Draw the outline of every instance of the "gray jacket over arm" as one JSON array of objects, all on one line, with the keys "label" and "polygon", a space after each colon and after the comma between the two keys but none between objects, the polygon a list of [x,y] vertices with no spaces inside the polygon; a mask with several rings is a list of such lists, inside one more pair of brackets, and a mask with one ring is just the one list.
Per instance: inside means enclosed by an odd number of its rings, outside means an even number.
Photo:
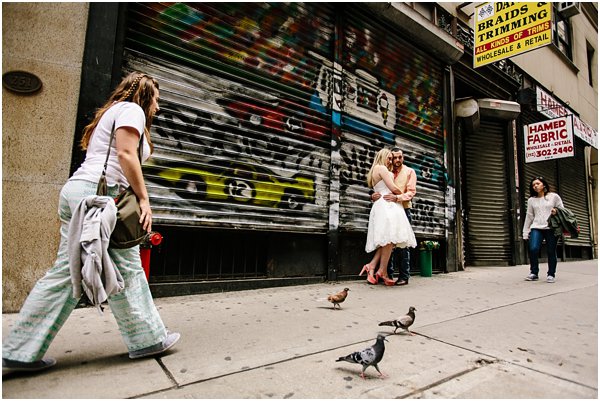
[{"label": "gray jacket over arm", "polygon": [[78,300],[82,295],[82,287],[90,301],[102,311],[101,304],[107,300],[109,296],[118,293],[124,289],[124,280],[108,254],[108,249],[111,235],[116,223],[116,215],[117,211],[113,198],[106,196],[91,195],[83,199],[73,214],[70,224],[68,236],[69,264],[71,279],[73,286],[73,296]]}]

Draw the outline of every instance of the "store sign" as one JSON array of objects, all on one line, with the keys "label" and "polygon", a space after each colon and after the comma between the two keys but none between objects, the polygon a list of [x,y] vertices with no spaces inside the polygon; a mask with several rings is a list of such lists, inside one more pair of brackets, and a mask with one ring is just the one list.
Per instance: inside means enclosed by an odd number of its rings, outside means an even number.
[{"label": "store sign", "polygon": [[546,92],[538,86],[536,86],[536,101],[537,111],[543,115],[551,119],[560,117],[564,117],[573,113],[559,102],[551,95]]},{"label": "store sign", "polygon": [[574,113],[560,103],[551,95],[538,86],[536,89],[536,97],[537,111],[541,114],[551,119],[571,115],[573,116],[573,134],[581,139],[585,142],[597,149],[598,143],[598,132],[589,125],[573,114]]},{"label": "store sign", "polygon": [[573,134],[581,139],[585,142],[597,149],[598,149],[598,132],[589,125],[576,116],[573,116]]},{"label": "store sign", "polygon": [[489,2],[476,7],[474,23],[474,68],[502,60],[552,43],[552,2]]},{"label": "store sign", "polygon": [[559,118],[526,125],[524,127],[525,161],[527,163],[574,156],[573,125],[570,116]]}]

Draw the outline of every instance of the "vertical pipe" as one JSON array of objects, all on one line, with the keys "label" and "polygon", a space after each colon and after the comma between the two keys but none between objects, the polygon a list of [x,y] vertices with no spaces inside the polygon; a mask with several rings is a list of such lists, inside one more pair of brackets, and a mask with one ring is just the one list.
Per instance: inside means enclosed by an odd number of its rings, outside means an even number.
[{"label": "vertical pipe", "polygon": [[342,65],[341,65],[343,46],[343,14],[345,9],[343,5],[336,5],[335,9],[336,17],[334,32],[335,34],[333,80],[332,118],[331,123],[332,130],[331,143],[330,186],[329,202],[328,241],[328,269],[327,276],[328,280],[333,281],[337,279],[339,268],[340,259],[339,252],[339,221],[340,199],[340,180],[341,158],[340,150],[341,144],[341,108],[338,100],[342,100]]},{"label": "vertical pipe", "polygon": [[452,66],[448,66],[443,77],[446,81],[443,99],[444,109],[445,151],[446,164],[448,172],[447,193],[447,202],[446,207],[450,208],[449,214],[452,219],[453,223],[449,225],[447,236],[447,271],[456,271],[463,270],[464,263],[462,256],[462,233],[461,200],[460,157],[460,141],[456,131],[457,123],[454,112],[455,90],[455,80]]},{"label": "vertical pipe", "polygon": [[598,255],[597,246],[597,240],[596,213],[597,211],[593,205],[597,205],[593,195],[595,191],[594,179],[592,167],[592,146],[585,146],[584,151],[584,161],[586,170],[588,205],[590,229],[590,234],[592,249],[592,258],[597,259]]},{"label": "vertical pipe", "polygon": [[527,259],[525,245],[522,239],[521,227],[523,201],[522,194],[521,195],[524,170],[521,166],[519,152],[519,140],[520,130],[523,125],[521,114],[517,120],[513,120],[513,147],[515,170],[515,186],[514,190],[515,196],[513,217],[515,226],[514,230],[515,256],[515,264],[518,265],[527,263]]},{"label": "vertical pipe", "polygon": [[507,152],[507,184],[509,191],[509,198],[510,208],[508,213],[510,233],[510,263],[512,266],[519,264],[520,260],[522,240],[520,242],[518,213],[519,207],[519,190],[518,179],[519,173],[517,155],[517,129],[516,120],[511,120],[508,124],[508,131],[506,148]]},{"label": "vertical pipe", "polygon": [[455,214],[453,215],[454,194],[453,193],[453,176],[451,167],[454,160],[452,152],[452,146],[453,136],[450,128],[452,123],[453,110],[451,93],[452,89],[450,78],[450,69],[446,68],[443,75],[443,92],[442,96],[443,116],[444,154],[444,167],[447,173],[447,178],[444,183],[445,187],[445,208],[446,224],[444,236],[447,244],[446,248],[446,271],[456,271],[455,264],[456,266],[455,254],[453,251],[455,240]]}]

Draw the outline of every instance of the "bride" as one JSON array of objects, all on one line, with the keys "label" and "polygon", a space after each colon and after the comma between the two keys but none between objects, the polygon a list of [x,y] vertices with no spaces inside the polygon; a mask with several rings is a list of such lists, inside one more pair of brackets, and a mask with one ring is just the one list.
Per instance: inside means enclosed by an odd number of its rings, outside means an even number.
[{"label": "bride", "polygon": [[388,261],[395,245],[401,248],[409,247],[416,247],[416,240],[411,226],[401,205],[394,202],[388,202],[382,196],[388,193],[401,194],[401,190],[394,184],[392,169],[392,155],[390,150],[383,148],[376,155],[372,166],[367,176],[367,182],[369,187],[382,194],[381,198],[373,203],[370,213],[365,251],[369,253],[376,250],[372,260],[363,266],[359,276],[367,271],[367,281],[371,284],[377,284],[381,278],[385,285],[391,286],[395,284],[394,280],[390,279],[387,274]]}]

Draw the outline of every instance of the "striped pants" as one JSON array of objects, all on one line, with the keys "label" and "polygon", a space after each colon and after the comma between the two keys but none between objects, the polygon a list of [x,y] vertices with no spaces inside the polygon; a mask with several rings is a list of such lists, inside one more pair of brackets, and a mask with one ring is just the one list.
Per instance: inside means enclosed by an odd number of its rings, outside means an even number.
[{"label": "striped pants", "polygon": [[[73,297],[73,290],[69,270],[67,239],[69,224],[73,212],[83,198],[96,193],[96,183],[80,180],[70,180],[62,188],[59,201],[59,215],[61,222],[60,234],[61,238],[57,258],[52,268],[36,284],[26,300],[10,333],[3,341],[2,358],[24,362],[33,362],[41,359],[58,332],[79,301]],[[163,341],[166,337],[166,330],[154,304],[140,259],[138,246],[127,249],[109,249],[110,256],[124,278],[125,290],[108,298],[108,302],[128,350],[133,351],[154,345]],[[109,190],[109,196],[116,196],[117,188],[112,186]]]}]

